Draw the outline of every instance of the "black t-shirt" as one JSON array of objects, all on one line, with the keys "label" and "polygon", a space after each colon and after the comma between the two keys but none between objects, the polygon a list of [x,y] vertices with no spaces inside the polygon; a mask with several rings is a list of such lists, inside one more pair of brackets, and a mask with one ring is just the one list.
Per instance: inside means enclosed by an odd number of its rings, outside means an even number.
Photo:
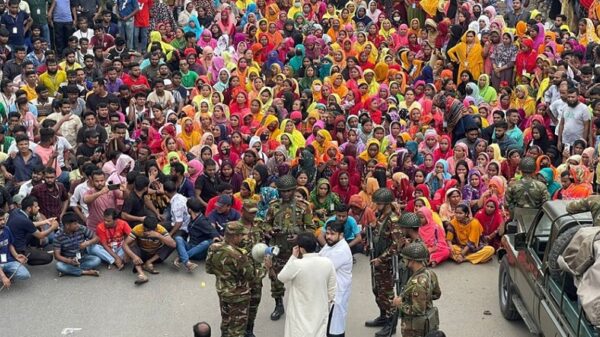
[{"label": "black t-shirt", "polygon": [[97,110],[97,106],[101,103],[105,103],[108,104],[109,100],[110,99],[114,97],[115,98],[117,97],[116,96],[112,94],[108,93],[105,97],[101,97],[95,93],[93,93],[87,97],[87,103],[86,105],[88,109],[94,112],[98,111]]},{"label": "black t-shirt", "polygon": [[195,189],[201,189],[200,198],[208,203],[210,199],[218,195],[216,188],[220,182],[217,177],[210,179],[205,173],[196,179],[195,185]]},{"label": "black t-shirt", "polygon": [[[146,215],[146,209],[144,203],[144,196],[140,197],[133,191],[124,202],[122,212],[128,213],[129,215],[141,217]],[[132,227],[140,223],[136,221],[128,221],[129,225]]]},{"label": "black t-shirt", "polygon": [[77,157],[82,156],[88,157],[88,158],[92,157],[97,149],[99,150],[97,151],[103,151],[103,147],[102,145],[90,146],[86,143],[84,143],[77,147],[76,155]]},{"label": "black t-shirt", "polygon": [[14,209],[10,214],[7,222],[7,226],[9,227],[14,237],[13,245],[17,251],[21,252],[25,250],[27,244],[33,235],[37,230],[33,223],[25,212],[19,209]]},{"label": "black t-shirt", "polygon": [[77,143],[80,144],[85,142],[84,135],[85,131],[90,130],[95,130],[98,132],[99,136],[99,144],[104,144],[107,140],[108,136],[106,131],[105,128],[99,125],[97,125],[93,128],[83,127],[79,129],[78,133],[77,134]]},{"label": "black t-shirt", "polygon": [[0,186],[0,208],[4,208],[5,205],[12,200],[12,199],[9,193],[4,187]]}]

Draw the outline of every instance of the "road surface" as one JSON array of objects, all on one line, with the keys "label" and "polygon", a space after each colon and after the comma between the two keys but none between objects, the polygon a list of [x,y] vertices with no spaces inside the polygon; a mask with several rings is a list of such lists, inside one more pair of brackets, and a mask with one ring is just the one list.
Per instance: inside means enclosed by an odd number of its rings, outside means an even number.
[{"label": "road surface", "polygon": [[[161,275],[149,275],[151,281],[141,286],[134,286],[135,275],[129,267],[120,272],[101,267],[101,277],[66,277],[58,278],[54,265],[31,267],[32,280],[16,283],[8,290],[0,291],[0,303],[3,310],[0,320],[3,336],[20,337],[50,337],[68,335],[76,337],[148,337],[171,336],[175,337],[192,336],[192,324],[202,320],[209,322],[213,327],[213,336],[219,336],[220,317],[217,298],[214,288],[214,277],[205,273],[203,264],[193,273],[178,271],[170,264],[157,265]],[[522,322],[506,322],[499,312],[497,293],[497,277],[498,263],[493,261],[487,264],[476,266],[467,264],[457,265],[447,262],[435,270],[439,277],[442,291],[442,298],[435,302],[440,311],[441,328],[448,336],[473,337],[524,337],[529,335]],[[364,327],[364,321],[373,318],[378,312],[371,290],[369,271],[366,256],[359,255],[353,271],[353,285],[346,333],[347,337],[360,337],[373,336],[377,329]],[[260,306],[255,331],[257,337],[283,337],[284,317],[275,323],[268,318],[275,304],[269,294],[269,283],[266,279],[263,291],[263,301]]]}]

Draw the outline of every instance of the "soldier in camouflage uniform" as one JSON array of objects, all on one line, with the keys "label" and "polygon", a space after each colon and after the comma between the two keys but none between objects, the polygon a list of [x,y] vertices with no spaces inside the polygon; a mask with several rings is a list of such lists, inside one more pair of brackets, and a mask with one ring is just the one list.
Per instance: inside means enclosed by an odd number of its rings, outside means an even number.
[{"label": "soldier in camouflage uniform", "polygon": [[437,330],[439,325],[439,318],[437,314],[437,308],[434,308],[433,301],[440,298],[441,292],[436,274],[432,271],[426,268],[429,258],[429,254],[427,248],[421,243],[411,243],[402,250],[401,256],[406,262],[407,266],[413,274],[406,284],[402,292],[398,297],[394,298],[394,305],[400,310],[401,322],[401,333],[402,337],[423,337],[431,331]]},{"label": "soldier in camouflage uniform", "polygon": [[566,209],[568,213],[572,214],[581,213],[589,211],[592,213],[592,218],[595,226],[600,226],[600,195],[593,195],[586,198],[581,199],[572,201],[568,203]]},{"label": "soldier in camouflage uniform", "polygon": [[373,201],[377,206],[377,221],[373,226],[373,238],[374,254],[375,258],[371,260],[374,284],[374,291],[376,302],[380,310],[380,315],[376,318],[370,321],[365,322],[365,326],[370,327],[384,327],[376,333],[376,336],[386,336],[393,328],[393,322],[392,318],[394,311],[392,307],[392,301],[394,297],[394,291],[392,261],[393,256],[397,254],[400,246],[405,241],[403,232],[398,224],[400,218],[399,214],[394,211],[391,204],[395,200],[392,191],[386,188],[381,188],[373,194]]},{"label": "soldier in camouflage uniform", "polygon": [[254,265],[244,249],[240,248],[240,244],[243,238],[248,232],[245,226],[238,222],[228,222],[226,228],[224,242],[213,243],[209,248],[206,260],[206,272],[216,276],[216,287],[219,298],[222,321],[221,326],[222,337],[243,337],[247,328],[249,301],[250,303],[250,283],[255,277]]},{"label": "soldier in camouflage uniform", "polygon": [[266,270],[262,262],[256,262],[251,256],[252,247],[258,243],[266,243],[264,227],[261,227],[262,219],[255,218],[258,210],[256,201],[247,200],[243,202],[242,215],[240,221],[248,231],[248,235],[242,242],[242,248],[248,252],[248,256],[254,267],[254,276],[250,283],[250,299],[248,316],[248,320],[245,337],[255,337],[253,330],[259,304],[260,304],[263,285],[262,281],[266,274]]},{"label": "soldier in camouflage uniform", "polygon": [[272,246],[278,246],[280,249],[279,255],[273,257],[271,269],[269,271],[269,277],[271,280],[271,295],[275,299],[276,305],[271,317],[272,320],[278,320],[284,312],[283,297],[285,293],[285,289],[283,283],[277,279],[277,274],[282,270],[292,253],[293,244],[291,241],[297,234],[308,231],[314,232],[318,227],[313,223],[310,203],[294,198],[294,193],[297,186],[296,179],[290,175],[284,175],[277,180],[276,185],[279,192],[280,198],[271,202],[263,223],[263,227],[270,238],[269,243]]},{"label": "soldier in camouflage uniform", "polygon": [[509,209],[511,218],[514,218],[514,208],[538,208],[551,198],[550,197],[546,185],[533,177],[533,174],[536,169],[536,164],[534,159],[530,157],[524,157],[520,162],[519,167],[523,177],[518,181],[511,183],[508,188],[505,197],[505,203]]}]

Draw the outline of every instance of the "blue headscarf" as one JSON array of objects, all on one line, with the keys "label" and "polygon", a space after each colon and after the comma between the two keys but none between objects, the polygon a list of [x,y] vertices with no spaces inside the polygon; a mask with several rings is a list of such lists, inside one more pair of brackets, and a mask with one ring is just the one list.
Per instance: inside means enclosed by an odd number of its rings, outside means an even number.
[{"label": "blue headscarf", "polygon": [[245,14],[244,15],[241,20],[241,27],[244,27],[248,22],[248,17],[250,14],[254,14],[256,16],[256,20],[259,21],[262,17],[260,13],[256,4],[257,3],[252,2],[247,5]]},{"label": "blue headscarf", "polygon": [[258,211],[255,217],[265,219],[268,210],[270,202],[279,198],[279,195],[277,189],[270,187],[262,187],[259,193],[261,198],[257,206]]},{"label": "blue headscarf", "polygon": [[268,54],[268,57],[265,63],[265,68],[263,69],[270,69],[271,65],[273,64],[277,64],[282,68],[284,67],[283,63],[279,60],[279,55],[277,51],[275,49]]},{"label": "blue headscarf", "polygon": [[414,141],[410,141],[405,144],[405,148],[412,154],[412,160],[415,165],[420,165],[424,163],[424,158],[422,154],[418,152],[418,143]]},{"label": "blue headscarf", "polygon": [[[187,25],[184,26],[183,29],[185,33],[190,32],[194,32],[196,35],[196,39],[199,39],[204,29],[204,27],[200,25],[198,20],[196,16],[190,16],[190,18]],[[195,28],[190,27],[189,23],[193,23],[192,22],[195,24]]]}]

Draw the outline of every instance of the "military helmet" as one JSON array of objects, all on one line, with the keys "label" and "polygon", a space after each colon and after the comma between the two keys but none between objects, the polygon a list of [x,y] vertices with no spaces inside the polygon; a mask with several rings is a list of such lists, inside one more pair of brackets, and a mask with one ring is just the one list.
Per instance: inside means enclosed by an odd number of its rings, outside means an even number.
[{"label": "military helmet", "polygon": [[411,260],[423,262],[429,262],[429,253],[427,249],[423,243],[417,242],[412,242],[403,248],[401,252],[401,256],[407,260]]},{"label": "military helmet", "polygon": [[374,192],[372,199],[374,203],[388,204],[394,201],[394,197],[392,192],[390,189],[386,188],[381,188]]},{"label": "military helmet", "polygon": [[421,222],[419,218],[416,214],[417,213],[410,212],[406,212],[401,215],[399,222],[399,226],[405,228],[418,228],[421,226]]},{"label": "military helmet", "polygon": [[530,157],[524,157],[526,158],[522,158],[520,162],[519,167],[522,173],[530,174],[535,172],[536,168],[536,163],[534,159]]},{"label": "military helmet", "polygon": [[276,182],[276,186],[279,191],[288,191],[296,189],[297,185],[297,181],[296,180],[293,176],[289,175],[284,175],[279,178]]}]

